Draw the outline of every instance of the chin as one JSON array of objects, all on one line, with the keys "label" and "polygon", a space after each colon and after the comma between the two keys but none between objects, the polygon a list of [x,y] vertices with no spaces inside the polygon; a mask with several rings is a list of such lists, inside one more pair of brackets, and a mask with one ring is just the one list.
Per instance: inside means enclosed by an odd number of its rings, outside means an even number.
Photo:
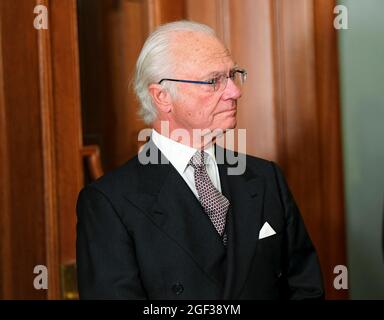
[{"label": "chin", "polygon": [[230,119],[229,118],[226,124],[226,126],[223,126],[223,130],[225,131],[228,130],[233,129],[235,128],[237,124],[237,120],[236,117],[234,117]]},{"label": "chin", "polygon": [[234,115],[234,117],[228,117],[219,122],[217,122],[217,125],[214,125],[210,126],[210,130],[213,131],[218,130],[216,131],[221,131],[224,133],[227,131],[235,128],[237,124],[237,119]]}]

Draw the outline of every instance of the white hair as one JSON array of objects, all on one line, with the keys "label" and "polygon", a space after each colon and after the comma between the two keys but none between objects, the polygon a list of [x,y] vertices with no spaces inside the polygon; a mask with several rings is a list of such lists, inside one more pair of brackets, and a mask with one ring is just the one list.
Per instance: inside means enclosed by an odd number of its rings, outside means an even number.
[{"label": "white hair", "polygon": [[[146,124],[150,124],[156,119],[157,111],[155,106],[149,93],[148,86],[152,83],[158,83],[161,79],[174,77],[174,71],[172,61],[172,54],[170,48],[170,44],[173,32],[198,32],[207,34],[211,36],[216,36],[215,31],[206,25],[186,20],[182,20],[165,24],[158,27],[146,40],[138,58],[136,65],[136,69],[134,83],[134,88],[140,103],[140,108],[139,113]],[[164,82],[163,86],[169,91],[172,97],[176,97],[176,87],[173,82]]]}]

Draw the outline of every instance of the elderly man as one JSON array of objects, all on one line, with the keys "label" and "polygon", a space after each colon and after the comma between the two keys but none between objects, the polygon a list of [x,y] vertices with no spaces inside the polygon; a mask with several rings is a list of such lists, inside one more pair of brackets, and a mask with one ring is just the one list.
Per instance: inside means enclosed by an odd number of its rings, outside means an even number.
[{"label": "elderly man", "polygon": [[[145,122],[153,126],[151,138],[140,154],[121,167],[87,186],[80,193],[77,208],[78,216],[77,261],[80,298],[121,299],[300,299],[321,298],[323,294],[322,280],[317,256],[295,203],[279,168],[272,162],[244,155],[245,168],[241,174],[228,174],[230,165],[227,161],[218,162],[216,156],[220,148],[213,143],[218,132],[223,132],[236,126],[237,99],[241,97],[241,84],[245,81],[246,71],[236,66],[229,52],[210,27],[187,21],[178,21],[159,27],[146,41],[137,62],[136,69],[135,89],[141,103],[141,114]],[[160,157],[149,158],[156,161],[141,161],[153,152]],[[167,123],[167,131],[161,127]]]}]

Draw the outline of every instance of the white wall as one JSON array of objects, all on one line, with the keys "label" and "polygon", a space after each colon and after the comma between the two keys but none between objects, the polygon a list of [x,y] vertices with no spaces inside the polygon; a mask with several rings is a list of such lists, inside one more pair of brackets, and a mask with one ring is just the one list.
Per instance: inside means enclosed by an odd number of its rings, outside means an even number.
[{"label": "white wall", "polygon": [[349,19],[349,30],[339,30],[339,48],[342,107],[345,188],[346,194],[346,208],[349,274],[351,299],[384,299],[384,267],[382,249],[382,236],[384,197],[384,15],[384,0],[345,0],[337,2],[348,7]]}]

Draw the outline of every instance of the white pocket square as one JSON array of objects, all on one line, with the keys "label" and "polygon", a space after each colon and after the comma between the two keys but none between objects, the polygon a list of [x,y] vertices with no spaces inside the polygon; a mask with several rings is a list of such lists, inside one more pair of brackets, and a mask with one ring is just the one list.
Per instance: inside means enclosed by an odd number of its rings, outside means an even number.
[{"label": "white pocket square", "polygon": [[276,234],[276,233],[272,227],[270,226],[268,222],[265,222],[261,229],[260,230],[259,235],[259,239],[262,239],[273,235]]}]

